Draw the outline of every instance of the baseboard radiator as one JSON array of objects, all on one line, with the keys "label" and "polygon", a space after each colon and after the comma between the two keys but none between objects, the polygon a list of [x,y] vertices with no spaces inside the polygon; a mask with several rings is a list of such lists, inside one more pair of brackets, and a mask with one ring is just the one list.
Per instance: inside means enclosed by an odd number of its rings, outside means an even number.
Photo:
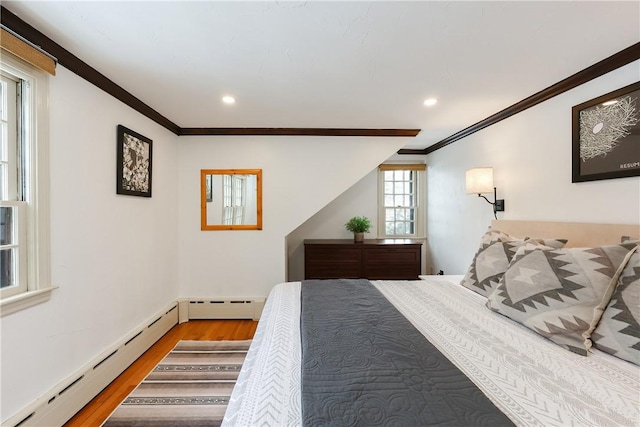
[{"label": "baseboard radiator", "polygon": [[39,426],[62,426],[90,401],[167,332],[178,323],[178,304],[175,302],[131,332],[123,339],[105,351],[93,360],[31,404],[8,419],[2,422],[2,426],[18,427]]},{"label": "baseboard radiator", "polygon": [[265,298],[244,298],[239,298],[212,299],[194,298],[184,300],[180,300],[180,321],[203,319],[246,319],[259,320],[265,302]]}]

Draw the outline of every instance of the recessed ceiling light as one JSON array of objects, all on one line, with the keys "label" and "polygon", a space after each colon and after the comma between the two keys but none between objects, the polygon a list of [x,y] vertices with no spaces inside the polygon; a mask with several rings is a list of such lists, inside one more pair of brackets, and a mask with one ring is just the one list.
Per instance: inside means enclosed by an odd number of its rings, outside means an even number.
[{"label": "recessed ceiling light", "polygon": [[223,102],[227,104],[234,104],[236,101],[234,97],[230,96],[223,96],[222,99]]},{"label": "recessed ceiling light", "polygon": [[425,100],[424,103],[425,106],[432,106],[436,104],[437,103],[437,99],[435,98],[429,98]]}]

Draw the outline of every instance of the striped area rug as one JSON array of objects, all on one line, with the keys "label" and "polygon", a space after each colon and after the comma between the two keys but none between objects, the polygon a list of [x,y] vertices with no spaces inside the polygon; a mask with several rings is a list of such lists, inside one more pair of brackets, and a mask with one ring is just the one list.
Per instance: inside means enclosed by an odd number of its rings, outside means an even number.
[{"label": "striped area rug", "polygon": [[102,425],[106,427],[131,426],[143,427],[150,426],[219,426],[223,419],[231,393],[252,340],[242,341],[180,341],[176,346],[154,369],[144,380],[118,407]]}]

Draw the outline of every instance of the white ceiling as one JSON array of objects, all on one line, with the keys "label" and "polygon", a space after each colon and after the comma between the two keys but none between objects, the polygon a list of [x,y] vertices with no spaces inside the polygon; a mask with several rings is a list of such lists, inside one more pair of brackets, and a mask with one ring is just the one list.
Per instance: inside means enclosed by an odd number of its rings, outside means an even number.
[{"label": "white ceiling", "polygon": [[[219,1],[72,1],[2,1],[5,7],[181,127],[422,128],[417,138],[408,138],[406,148],[425,148],[635,43],[640,40],[640,1],[562,2],[509,2],[359,1],[355,2],[297,1],[227,2]],[[231,106],[221,103],[222,95],[235,95],[237,103]],[[439,103],[430,109],[422,104],[426,97],[438,97]]]}]

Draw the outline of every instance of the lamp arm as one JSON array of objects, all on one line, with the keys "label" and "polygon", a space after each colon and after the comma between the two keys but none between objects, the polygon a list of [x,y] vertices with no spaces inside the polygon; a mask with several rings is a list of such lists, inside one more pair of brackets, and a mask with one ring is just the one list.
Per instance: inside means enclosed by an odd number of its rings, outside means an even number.
[{"label": "lamp arm", "polygon": [[478,197],[480,197],[486,200],[489,204],[494,205],[495,205],[495,203],[490,201],[487,197],[481,194],[478,194]]},{"label": "lamp arm", "polygon": [[479,193],[478,192],[478,196],[484,199],[490,204],[493,206],[493,210],[495,219],[497,219],[497,196],[496,189],[494,186],[494,202],[492,202],[485,196]]}]

